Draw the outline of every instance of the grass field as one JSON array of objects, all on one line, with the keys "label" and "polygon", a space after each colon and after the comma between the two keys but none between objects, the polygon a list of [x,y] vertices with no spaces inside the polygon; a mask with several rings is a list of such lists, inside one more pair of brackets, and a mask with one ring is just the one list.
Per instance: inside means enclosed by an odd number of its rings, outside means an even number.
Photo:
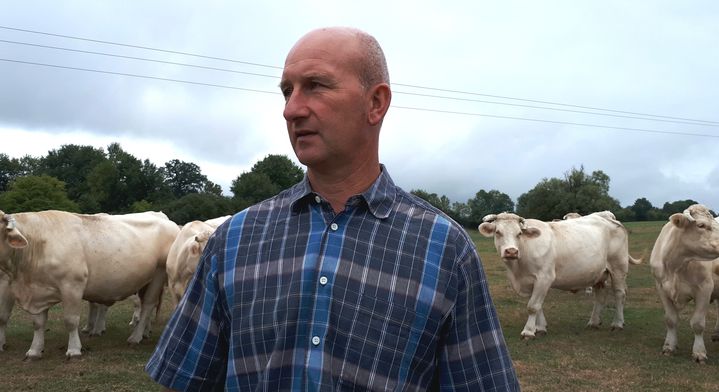
[{"label": "grass field", "polygon": [[[660,355],[664,334],[663,313],[648,265],[649,254],[663,222],[627,223],[630,233],[630,252],[634,257],[644,256],[644,264],[630,267],[625,315],[626,325],[624,330],[611,332],[609,328],[613,307],[607,307],[603,314],[604,323],[598,331],[585,328],[592,307],[591,296],[551,290],[544,305],[548,326],[548,335],[529,341],[521,341],[520,333],[526,320],[526,299],[515,294],[508,285],[503,264],[495,252],[492,240],[480,236],[476,230],[470,232],[477,246],[490,282],[490,287],[502,324],[505,336],[524,391],[687,391],[700,392],[719,391],[719,342],[711,342],[709,337],[717,316],[713,305],[707,320],[706,342],[709,360],[702,366],[691,360],[692,335],[687,324],[692,305],[682,312],[678,353],[671,357]],[[144,374],[143,368],[169,315],[169,302],[167,298],[163,303],[164,308],[154,326],[153,338],[132,348],[124,342],[129,335],[128,323],[132,310],[131,303],[124,301],[110,308],[108,315],[108,329],[103,337],[81,337],[85,351],[81,359],[66,361],[64,355],[66,348],[67,336],[62,323],[60,306],[51,308],[43,360],[23,363],[23,357],[32,339],[32,323],[26,313],[16,308],[10,321],[7,335],[8,349],[0,354],[0,391],[155,391],[160,389]]]}]

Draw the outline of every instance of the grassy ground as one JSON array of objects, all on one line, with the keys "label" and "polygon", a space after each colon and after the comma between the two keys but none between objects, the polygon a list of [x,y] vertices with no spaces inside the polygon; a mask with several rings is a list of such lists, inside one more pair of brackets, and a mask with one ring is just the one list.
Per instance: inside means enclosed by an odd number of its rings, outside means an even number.
[{"label": "grassy ground", "polygon": [[[613,308],[607,308],[603,314],[604,324],[598,331],[585,328],[592,306],[591,297],[581,292],[575,294],[551,290],[545,302],[545,312],[548,323],[548,335],[531,341],[522,341],[519,336],[526,319],[526,299],[515,294],[508,285],[503,264],[495,252],[492,240],[480,236],[475,230],[471,231],[481,256],[490,282],[492,294],[502,322],[504,333],[524,391],[719,391],[719,342],[711,342],[709,336],[717,317],[714,306],[707,320],[708,330],[705,335],[709,359],[705,365],[695,364],[691,359],[692,335],[687,324],[692,305],[682,312],[678,353],[670,357],[660,355],[664,334],[663,313],[648,265],[649,254],[663,222],[627,223],[630,232],[630,251],[634,257],[644,256],[644,264],[630,267],[628,282],[629,288],[625,310],[626,328],[612,333],[609,329]],[[108,315],[108,330],[103,337],[81,337],[85,351],[82,358],[70,361],[65,360],[67,337],[62,324],[60,306],[51,309],[44,358],[35,362],[22,362],[32,339],[31,319],[23,311],[16,309],[10,321],[7,337],[9,348],[0,354],[0,391],[152,391],[160,389],[144,374],[143,368],[153,349],[159,333],[169,314],[169,301],[165,300],[162,311],[154,327],[153,338],[131,348],[125,343],[130,331],[127,325],[133,308],[129,302],[121,302],[110,308]]]}]

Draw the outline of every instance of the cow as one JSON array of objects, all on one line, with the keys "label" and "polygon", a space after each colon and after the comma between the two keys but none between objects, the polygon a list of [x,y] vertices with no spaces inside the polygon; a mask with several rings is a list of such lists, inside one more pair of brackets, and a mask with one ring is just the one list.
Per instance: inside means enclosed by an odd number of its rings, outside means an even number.
[{"label": "cow", "polygon": [[[707,314],[711,301],[719,301],[719,218],[713,219],[708,209],[699,203],[688,207],[684,212],[671,215],[668,222],[664,225],[656,240],[650,256],[650,265],[656,288],[665,313],[666,334],[662,349],[664,355],[675,354],[678,342],[677,333],[677,326],[679,319],[679,312],[690,300],[694,299],[695,307],[690,322],[694,335],[692,354],[693,360],[699,363],[705,363],[707,359],[703,336]],[[719,320],[717,320],[712,340],[719,340]]]},{"label": "cow", "polygon": [[608,211],[555,222],[545,222],[534,219],[526,219],[512,213],[488,214],[479,226],[480,233],[487,237],[494,237],[494,244],[507,270],[507,275],[512,288],[520,295],[530,298],[527,305],[528,319],[521,333],[522,339],[530,339],[547,333],[547,325],[542,306],[549,289],[553,288],[575,292],[593,285],[594,307],[588,323],[588,327],[597,328],[601,323],[600,317],[606,295],[604,284],[610,277],[616,303],[616,313],[611,326],[612,330],[624,328],[623,308],[626,294],[626,279],[629,264],[640,264],[643,260],[632,258],[628,251],[628,234],[624,226]]},{"label": "cow", "polygon": [[87,215],[51,210],[47,211],[6,214],[0,210],[0,269],[10,277],[10,287],[18,305],[33,316],[34,334],[32,343],[25,356],[29,360],[41,358],[44,347],[44,331],[48,308],[62,302],[64,323],[69,335],[66,358],[81,357],[81,344],[78,331],[83,299],[108,306],[135,293],[143,293],[140,319],[127,341],[133,345],[141,341],[152,310],[158,305],[166,278],[165,263],[169,248],[180,229],[162,213],[154,212],[120,215]]},{"label": "cow", "polygon": [[205,221],[196,220],[187,223],[183,226],[169,250],[167,262],[168,286],[170,290],[173,305],[177,306],[188,285],[190,280],[194,274],[202,252],[210,236],[218,226],[230,217],[229,215]]}]

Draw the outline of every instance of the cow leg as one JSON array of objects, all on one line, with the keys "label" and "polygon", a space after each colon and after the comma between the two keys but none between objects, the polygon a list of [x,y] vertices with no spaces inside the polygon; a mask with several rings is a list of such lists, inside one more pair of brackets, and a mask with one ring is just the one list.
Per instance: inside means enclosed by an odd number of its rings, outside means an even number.
[{"label": "cow leg", "polygon": [[142,291],[141,306],[140,317],[138,323],[134,326],[133,331],[127,341],[131,344],[138,344],[142,339],[145,332],[149,329],[151,321],[151,314],[156,309],[160,302],[165,281],[167,276],[164,268],[158,268],[152,280]]},{"label": "cow leg", "polygon": [[5,279],[0,278],[0,352],[6,350],[6,331],[7,323],[11,315],[15,300],[9,288],[9,282]]},{"label": "cow leg", "polygon": [[717,315],[716,322],[713,333],[712,332],[711,339],[713,341],[719,341],[719,300],[715,300],[714,302],[717,308]]},{"label": "cow leg", "polygon": [[594,285],[592,290],[593,298],[593,309],[586,327],[596,329],[602,324],[601,318],[601,314],[606,303],[607,291],[604,284],[604,280]]},{"label": "cow leg", "polygon": [[698,293],[697,298],[695,298],[695,309],[690,321],[691,327],[694,333],[694,341],[692,353],[692,356],[695,361],[699,363],[705,363],[707,359],[707,354],[704,342],[703,334],[705,329],[706,319],[706,314],[708,310],[710,302],[710,292],[705,293]]},{"label": "cow leg", "polygon": [[84,288],[78,290],[75,288],[62,293],[63,302],[63,318],[66,329],[68,333],[68,347],[65,355],[68,359],[81,356],[82,345],[79,336],[78,330],[82,308],[82,293]]},{"label": "cow leg", "polygon": [[540,309],[537,315],[536,327],[536,331],[535,334],[539,336],[542,336],[547,334],[547,325],[543,309]]},{"label": "cow leg", "polygon": [[[540,314],[543,319],[542,305],[545,298],[551,285],[551,281],[535,281],[531,297],[527,305],[528,315],[528,319],[521,334],[523,339],[531,339],[535,337],[535,333],[537,329],[537,319]],[[546,331],[546,319],[544,326]]]},{"label": "cow leg", "polygon": [[105,332],[106,327],[105,322],[107,318],[107,310],[110,306],[90,302],[89,305],[90,310],[87,319],[88,323],[87,327],[83,328],[83,332],[87,332],[91,336],[102,336]]},{"label": "cow leg", "polygon": [[620,272],[614,272],[611,276],[612,286],[615,299],[616,312],[615,313],[614,319],[611,325],[611,330],[623,330],[624,326],[624,307],[626,296],[626,275]]},{"label": "cow leg", "polygon": [[81,329],[81,333],[87,334],[95,328],[95,324],[97,315],[98,308],[92,302],[88,302],[88,313],[87,322],[83,328]]},{"label": "cow leg", "polygon": [[25,355],[25,360],[34,360],[39,359],[42,357],[44,349],[44,337],[45,327],[48,316],[48,308],[40,313],[32,315],[34,333],[32,342],[30,348]]},{"label": "cow leg", "polygon": [[663,306],[665,315],[664,319],[666,328],[667,330],[662,350],[662,354],[667,355],[673,354],[676,350],[678,341],[677,336],[678,310],[675,303],[667,296],[660,283],[656,283],[657,291]]},{"label": "cow leg", "polygon": [[138,324],[139,320],[140,320],[141,308],[142,303],[141,302],[140,295],[138,294],[133,294],[133,295],[129,297],[133,305],[133,314],[131,319],[129,323],[129,326],[133,327]]}]

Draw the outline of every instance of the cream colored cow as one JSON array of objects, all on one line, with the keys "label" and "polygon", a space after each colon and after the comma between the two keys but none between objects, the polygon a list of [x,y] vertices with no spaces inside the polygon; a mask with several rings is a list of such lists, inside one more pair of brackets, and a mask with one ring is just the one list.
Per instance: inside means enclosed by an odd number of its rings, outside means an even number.
[{"label": "cream colored cow", "polygon": [[626,279],[629,263],[638,264],[642,262],[631,257],[628,251],[628,234],[624,227],[609,211],[553,222],[545,222],[534,219],[525,219],[511,212],[485,216],[479,230],[485,237],[494,237],[494,244],[507,269],[507,275],[513,289],[520,295],[530,297],[527,307],[528,319],[521,334],[522,338],[528,339],[547,332],[547,325],[542,308],[544,300],[550,288],[576,292],[593,285],[594,307],[587,326],[597,327],[601,324],[600,316],[606,295],[604,284],[610,277],[616,303],[615,316],[611,325],[612,329],[622,329],[624,325],[623,310],[626,292]]},{"label": "cream colored cow", "polygon": [[[708,309],[712,300],[719,301],[719,219],[713,219],[708,209],[704,205],[694,204],[682,213],[673,214],[664,226],[655,242],[650,259],[650,264],[656,287],[665,312],[666,335],[662,351],[665,355],[671,355],[677,350],[677,327],[679,320],[679,312],[690,300],[694,299],[695,307],[690,322],[694,335],[692,356],[695,361],[702,363],[708,359],[703,337]],[[719,339],[719,321],[718,319],[712,339]]]},{"label": "cream colored cow", "polygon": [[171,247],[168,254],[167,264],[168,284],[173,301],[173,305],[177,306],[188,285],[190,280],[194,274],[201,255],[210,236],[214,232],[217,227],[230,217],[229,215],[202,222],[197,220],[189,222],[182,227]]},{"label": "cream colored cow", "polygon": [[108,305],[139,292],[143,293],[140,319],[127,341],[133,344],[140,343],[152,310],[158,305],[166,276],[165,265],[168,250],[180,229],[162,213],[152,212],[122,215],[86,215],[57,211],[49,211],[8,214],[0,211],[0,269],[10,277],[10,287],[18,305],[33,315],[35,331],[32,344],[25,357],[29,359],[41,358],[44,345],[44,333],[48,310],[52,305],[62,302],[64,320],[69,336],[66,354],[68,358],[82,355],[78,330],[83,300]]}]

